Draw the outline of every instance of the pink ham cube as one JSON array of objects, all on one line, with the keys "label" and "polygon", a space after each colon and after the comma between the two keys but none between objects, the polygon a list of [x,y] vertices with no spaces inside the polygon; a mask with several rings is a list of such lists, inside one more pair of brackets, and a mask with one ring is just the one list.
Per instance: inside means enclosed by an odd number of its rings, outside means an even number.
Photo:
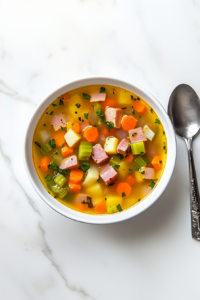
[{"label": "pink ham cube", "polygon": [[142,167],[140,170],[140,172],[142,176],[143,179],[147,179],[151,180],[156,179],[156,176],[154,168],[152,168]]},{"label": "pink ham cube", "polygon": [[108,164],[107,164],[103,166],[100,171],[100,176],[106,185],[107,185],[113,181],[114,181],[117,176],[117,173],[113,167]]},{"label": "pink ham cube", "polygon": [[113,122],[115,128],[120,128],[121,126],[122,110],[121,108],[111,108],[109,107],[108,109],[107,107],[105,111],[106,121],[111,122]]},{"label": "pink ham cube", "polygon": [[76,155],[72,155],[72,156],[66,158],[61,161],[60,168],[63,169],[68,170],[66,169],[71,169],[78,168],[79,164],[78,163],[78,159]]},{"label": "pink ham cube", "polygon": [[117,152],[123,155],[124,156],[126,156],[128,154],[129,142],[127,139],[123,139],[119,144],[117,147]]},{"label": "pink ham cube", "polygon": [[91,156],[96,163],[99,164],[100,164],[108,160],[109,157],[108,156],[100,144],[96,144],[92,149],[92,152]]},{"label": "pink ham cube", "polygon": [[92,102],[105,101],[106,97],[106,93],[97,93],[99,92],[91,94],[91,97],[90,102]]},{"label": "pink ham cube", "polygon": [[142,141],[147,141],[147,139],[145,135],[144,136],[143,131],[141,127],[140,127],[133,129],[129,130],[129,136],[131,143],[134,143]]},{"label": "pink ham cube", "polygon": [[61,129],[61,125],[63,127],[66,127],[66,123],[65,119],[62,114],[57,115],[53,116],[53,118],[51,120],[51,124],[56,132],[58,130]]}]

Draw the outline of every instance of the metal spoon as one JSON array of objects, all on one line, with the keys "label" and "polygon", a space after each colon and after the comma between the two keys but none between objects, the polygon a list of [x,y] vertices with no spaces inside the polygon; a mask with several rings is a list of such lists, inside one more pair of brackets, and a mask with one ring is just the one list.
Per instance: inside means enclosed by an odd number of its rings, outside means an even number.
[{"label": "metal spoon", "polygon": [[174,127],[176,133],[183,138],[186,144],[188,152],[189,165],[190,181],[190,193],[191,215],[191,219],[192,237],[200,242],[200,199],[196,174],[193,157],[192,144],[192,138],[196,135],[199,130],[200,126],[200,100],[196,92],[190,86],[185,84],[181,84],[175,88],[170,97],[168,107],[168,113]]}]

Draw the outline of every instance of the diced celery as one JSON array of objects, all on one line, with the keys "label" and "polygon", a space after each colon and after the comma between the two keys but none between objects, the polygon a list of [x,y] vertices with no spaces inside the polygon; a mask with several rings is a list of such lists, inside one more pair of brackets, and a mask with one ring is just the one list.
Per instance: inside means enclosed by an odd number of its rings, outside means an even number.
[{"label": "diced celery", "polygon": [[78,156],[79,160],[84,160],[89,161],[90,155],[91,157],[92,149],[92,143],[87,142],[85,141],[81,141],[80,144],[79,148],[79,152]]},{"label": "diced celery", "polygon": [[66,183],[67,179],[65,178],[66,177],[61,174],[59,172],[54,178],[54,182],[60,186],[61,187]]},{"label": "diced celery", "polygon": [[144,156],[142,157],[140,156],[136,158],[133,162],[133,167],[135,170],[139,170],[140,168],[145,166],[149,161],[150,160],[146,157]]},{"label": "diced celery", "polygon": [[63,156],[61,154],[61,152],[60,154],[57,150],[55,154],[54,152],[53,159],[53,161],[59,166],[62,160],[63,160]]},{"label": "diced celery", "polygon": [[56,184],[57,185],[53,184],[55,185],[51,186],[51,190],[52,190],[54,194],[58,194],[61,188]]},{"label": "diced celery", "polygon": [[66,188],[60,188],[60,190],[58,194],[59,194],[59,196],[61,199],[65,197],[68,193],[68,189]]},{"label": "diced celery", "polygon": [[118,165],[120,161],[120,158],[118,156],[114,156],[110,159],[109,163],[111,166]]},{"label": "diced celery", "polygon": [[54,181],[53,180],[49,180],[51,181],[48,181],[47,185],[50,190],[51,188],[51,187],[55,185]]},{"label": "diced celery", "polygon": [[69,189],[67,195],[62,198],[63,200],[69,203],[71,203],[73,199],[73,195],[74,195],[72,191],[70,190]]},{"label": "diced celery", "polygon": [[145,152],[145,146],[143,141],[139,141],[141,142],[132,143],[131,146],[132,153],[133,155],[144,154]]},{"label": "diced celery", "polygon": [[49,143],[46,144],[40,149],[40,153],[43,155],[45,155],[50,152],[52,148],[51,147]]},{"label": "diced celery", "polygon": [[116,212],[117,210],[116,205],[111,205],[107,207],[107,212],[108,214],[112,214]]}]

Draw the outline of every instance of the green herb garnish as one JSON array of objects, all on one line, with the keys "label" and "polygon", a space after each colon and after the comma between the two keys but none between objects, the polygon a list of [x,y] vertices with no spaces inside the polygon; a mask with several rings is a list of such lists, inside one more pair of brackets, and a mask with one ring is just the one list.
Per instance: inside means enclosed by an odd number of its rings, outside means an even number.
[{"label": "green herb garnish", "polygon": [[165,131],[163,131],[163,135],[165,135]]},{"label": "green herb garnish", "polygon": [[56,170],[59,168],[55,162],[53,162],[49,164],[48,167],[49,169]]},{"label": "green herb garnish", "polygon": [[36,141],[35,144],[40,148],[42,148],[40,144]]},{"label": "green herb garnish", "polygon": [[116,183],[111,183],[107,185],[109,186],[108,187],[112,186]]},{"label": "green herb garnish", "polygon": [[108,131],[111,131],[109,130],[114,128],[114,123],[111,121],[104,121],[104,123],[108,125],[107,126]]},{"label": "green herb garnish", "polygon": [[50,115],[53,115],[53,111],[51,111]]},{"label": "green herb garnish", "polygon": [[59,105],[64,105],[64,103],[60,98]]},{"label": "green herb garnish", "polygon": [[50,181],[52,179],[50,175],[48,175],[44,178],[48,181]]},{"label": "green herb garnish", "polygon": [[43,124],[43,126],[46,126],[46,124]]},{"label": "green herb garnish", "polygon": [[53,103],[52,106],[54,107],[58,105]]},{"label": "green herb garnish", "polygon": [[131,96],[131,100],[137,101],[136,100],[135,96],[134,98],[132,94]]},{"label": "green herb garnish", "polygon": [[160,120],[159,119],[155,119],[155,123],[160,124]]},{"label": "green herb garnish", "polygon": [[58,172],[63,175],[67,175],[69,172],[69,170],[66,170],[59,168],[59,171]]},{"label": "green herb garnish", "polygon": [[120,167],[120,165],[114,165],[114,168],[119,169]]},{"label": "green herb garnish", "polygon": [[91,98],[91,96],[87,94],[83,93],[83,97],[86,99],[90,100]]},{"label": "green herb garnish", "polygon": [[126,195],[123,191],[122,193],[122,197],[125,197]]},{"label": "green herb garnish", "polygon": [[153,109],[151,108],[150,107],[150,112],[153,113]]},{"label": "green herb garnish", "polygon": [[122,211],[122,209],[120,204],[118,204],[117,207],[118,211]]},{"label": "green herb garnish", "polygon": [[155,184],[156,183],[152,180],[151,184],[149,185],[151,188],[152,190],[154,188]]},{"label": "green herb garnish", "polygon": [[123,107],[122,110],[124,110],[128,107]]},{"label": "green herb garnish", "polygon": [[117,154],[120,159],[120,160],[124,159],[124,156],[121,154],[119,153]]},{"label": "green herb garnish", "polygon": [[78,103],[75,105],[77,108],[80,108],[81,105]]},{"label": "green herb garnish", "polygon": [[78,117],[79,121],[81,121],[81,117]]},{"label": "green herb garnish", "polygon": [[85,119],[89,119],[88,118],[89,113],[84,113],[84,115]]},{"label": "green herb garnish", "polygon": [[63,127],[61,125],[60,128],[64,131],[65,131]]},{"label": "green herb garnish", "polygon": [[84,162],[80,168],[83,172],[85,172],[90,168],[90,164],[88,162]]},{"label": "green herb garnish", "polygon": [[141,170],[141,174],[145,174],[145,173],[144,169],[142,172]]},{"label": "green herb garnish", "polygon": [[49,143],[51,147],[52,148],[56,148],[55,139],[51,139],[50,138]]},{"label": "green herb garnish", "polygon": [[135,110],[132,110],[132,114],[135,115]]},{"label": "green herb garnish", "polygon": [[100,93],[105,93],[105,88],[103,87],[100,88]]}]

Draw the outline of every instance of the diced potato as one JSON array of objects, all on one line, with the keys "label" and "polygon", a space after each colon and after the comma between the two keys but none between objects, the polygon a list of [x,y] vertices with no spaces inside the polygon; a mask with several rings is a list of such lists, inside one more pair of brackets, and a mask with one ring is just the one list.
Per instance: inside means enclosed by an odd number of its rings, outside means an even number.
[{"label": "diced potato", "polygon": [[90,186],[94,184],[99,178],[99,171],[98,167],[97,167],[93,165],[94,166],[91,166],[89,170],[87,172],[84,182],[81,184],[84,186]]},{"label": "diced potato", "polygon": [[113,154],[117,154],[117,151],[118,139],[114,137],[107,137],[104,145],[104,149],[107,153],[111,155]]},{"label": "diced potato", "polygon": [[66,142],[70,148],[71,147],[72,147],[76,145],[81,138],[81,136],[71,129],[65,134],[65,136],[64,137]]},{"label": "diced potato", "polygon": [[116,205],[120,204],[121,206],[122,202],[122,197],[121,197],[117,195],[106,195],[107,200],[106,201],[107,207],[114,205],[118,206]]},{"label": "diced potato", "polygon": [[137,182],[139,183],[143,181],[143,179],[141,173],[139,171],[135,171],[134,174],[135,177]]},{"label": "diced potato", "polygon": [[128,177],[130,167],[130,163],[129,165],[126,161],[121,160],[123,161],[121,161],[118,163],[120,166],[118,170],[117,169],[118,174],[118,178],[124,180],[122,179],[126,179],[127,175]]},{"label": "diced potato", "polygon": [[88,195],[92,197],[96,197],[95,198],[100,196],[104,194],[103,193],[101,185],[98,183],[96,183],[86,189]]},{"label": "diced potato", "polygon": [[117,210],[116,205],[110,205],[112,206],[107,206],[107,212],[108,214],[112,214],[116,212]]},{"label": "diced potato", "polygon": [[147,139],[151,140],[152,142],[153,137],[154,139],[155,133],[147,126],[149,125],[145,125],[143,129],[143,132]]},{"label": "diced potato", "polygon": [[119,104],[124,105],[132,105],[133,100],[132,102],[130,95],[123,90],[121,90],[119,91],[118,100]]}]

